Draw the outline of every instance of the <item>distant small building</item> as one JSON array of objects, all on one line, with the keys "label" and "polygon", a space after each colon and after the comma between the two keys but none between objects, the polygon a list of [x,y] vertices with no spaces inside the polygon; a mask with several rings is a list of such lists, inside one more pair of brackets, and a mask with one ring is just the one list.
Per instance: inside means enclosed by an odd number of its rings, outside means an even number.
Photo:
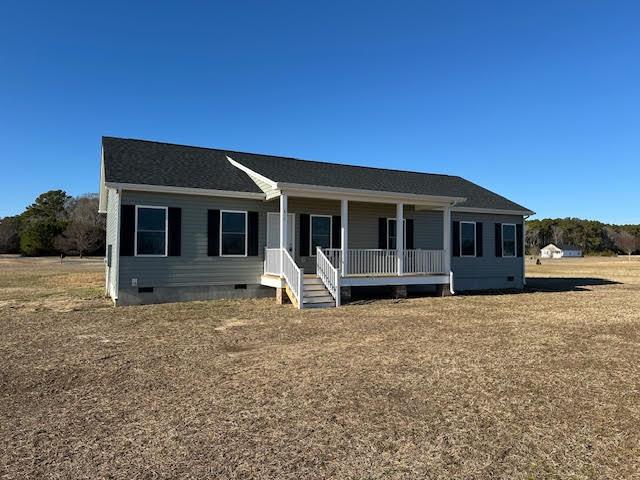
[{"label": "distant small building", "polygon": [[571,245],[563,245],[557,246],[552,243],[541,249],[541,258],[552,258],[556,259],[566,257],[583,257],[582,249],[578,247]]}]

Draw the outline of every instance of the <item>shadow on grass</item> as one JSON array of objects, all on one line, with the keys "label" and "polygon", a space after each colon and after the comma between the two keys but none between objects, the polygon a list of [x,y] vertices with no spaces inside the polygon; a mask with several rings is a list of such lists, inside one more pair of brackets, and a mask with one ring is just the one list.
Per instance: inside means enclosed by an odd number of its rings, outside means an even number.
[{"label": "shadow on grass", "polygon": [[590,291],[588,287],[610,285],[617,285],[622,283],[600,278],[576,277],[534,277],[532,278],[527,278],[527,284],[524,292],[556,292],[579,291]]},{"label": "shadow on grass", "polygon": [[[620,282],[599,278],[557,277],[528,277],[525,289],[506,289],[472,290],[456,292],[456,296],[510,295],[526,293],[547,292],[570,292],[591,291],[589,287],[622,284]],[[354,305],[363,305],[373,303],[380,300],[389,300],[395,303],[401,303],[406,300],[402,298],[394,298],[392,288],[387,287],[353,287],[351,301],[342,303]],[[408,297],[413,298],[435,296],[435,292],[429,291],[410,291]]]},{"label": "shadow on grass", "polygon": [[501,295],[511,295],[515,294],[543,292],[549,293],[558,292],[572,292],[591,291],[589,287],[621,284],[621,282],[598,278],[560,277],[528,277],[526,285],[524,289],[504,289],[468,291],[456,292],[457,296]]}]

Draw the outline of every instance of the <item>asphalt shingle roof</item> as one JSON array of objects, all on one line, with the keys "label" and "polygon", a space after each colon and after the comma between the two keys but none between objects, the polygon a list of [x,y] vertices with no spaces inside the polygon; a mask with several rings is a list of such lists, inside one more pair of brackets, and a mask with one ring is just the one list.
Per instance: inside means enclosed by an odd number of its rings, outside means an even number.
[{"label": "asphalt shingle roof", "polygon": [[229,163],[225,151],[212,149],[161,143],[157,142],[109,137],[103,137],[105,182],[169,186],[262,193],[260,189],[246,174]]},{"label": "asphalt shingle roof", "polygon": [[528,209],[520,205],[458,176],[441,175],[302,160],[293,158],[178,145],[139,140],[103,137],[105,168],[105,178],[107,182],[161,185],[249,192],[260,192],[259,188],[245,173],[231,165],[227,160],[227,156],[256,172],[276,182],[335,187],[425,195],[464,197],[468,200],[460,205],[468,207],[523,211]]}]

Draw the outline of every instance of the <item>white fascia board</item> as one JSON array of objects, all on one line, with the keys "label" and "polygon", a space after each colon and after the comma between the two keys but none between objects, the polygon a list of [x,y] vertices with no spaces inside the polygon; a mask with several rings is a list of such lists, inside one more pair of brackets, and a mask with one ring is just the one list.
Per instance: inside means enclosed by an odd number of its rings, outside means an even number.
[{"label": "white fascia board", "polygon": [[316,198],[346,199],[355,201],[385,203],[393,203],[400,202],[412,204],[419,204],[439,206],[448,206],[465,201],[465,197],[458,197],[423,195],[406,193],[344,188],[342,187],[320,186],[301,184],[283,183],[277,182],[277,188],[282,192],[292,196],[296,196]]},{"label": "white fascia board", "polygon": [[265,200],[265,194],[256,192],[248,192],[208,189],[185,187],[140,184],[122,183],[106,182],[106,187],[122,190],[147,192],[166,193],[183,194],[192,195],[211,196]]},{"label": "white fascia board", "polygon": [[275,189],[277,186],[276,182],[262,175],[239,163],[228,156],[226,156],[227,159],[232,165],[248,174],[250,176],[252,176],[266,183]]},{"label": "white fascia board", "polygon": [[270,200],[280,197],[282,194],[283,193],[279,190],[274,190],[276,189],[272,190],[265,195],[265,200],[269,201]]},{"label": "white fascia board", "polygon": [[482,208],[466,207],[462,206],[460,207],[453,207],[451,212],[466,213],[478,213],[495,214],[506,215],[527,216],[534,215],[535,212],[528,210],[508,210],[496,209]]},{"label": "white fascia board", "polygon": [[105,183],[104,155],[104,150],[101,146],[100,176],[99,195],[99,200],[98,213],[107,213],[107,201],[108,203],[107,189]]}]

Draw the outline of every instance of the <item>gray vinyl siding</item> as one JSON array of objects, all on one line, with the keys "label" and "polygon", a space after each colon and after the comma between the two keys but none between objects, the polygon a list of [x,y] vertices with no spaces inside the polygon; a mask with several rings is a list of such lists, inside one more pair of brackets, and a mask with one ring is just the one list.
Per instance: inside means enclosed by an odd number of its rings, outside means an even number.
[{"label": "gray vinyl siding", "polygon": [[113,189],[108,189],[107,196],[106,240],[107,249],[111,244],[112,253],[111,264],[111,268],[106,267],[106,288],[107,292],[112,298],[116,297],[116,279],[118,268],[118,254],[117,235],[119,220],[119,207],[117,190]]},{"label": "gray vinyl siding", "polygon": [[[138,287],[175,287],[250,284],[259,284],[263,269],[264,250],[266,239],[266,212],[278,204],[248,199],[124,191],[122,195],[122,204],[130,204],[177,207],[182,209],[182,235],[181,256],[169,257],[146,257],[124,256],[120,258],[120,288],[132,287],[131,279],[137,278]],[[235,257],[208,256],[207,212],[209,209],[259,211],[259,256]]]},{"label": "gray vinyl siding", "polygon": [[[496,257],[495,252],[495,223],[504,223],[522,224],[523,220],[521,216],[452,212],[452,221],[474,221],[483,223],[483,257],[453,257],[451,263],[454,276],[454,290],[459,291],[470,290],[523,288],[523,257],[508,258]],[[513,281],[509,281],[507,277],[514,277]]]},{"label": "gray vinyl siding", "polygon": [[443,244],[444,234],[444,216],[442,211],[415,211],[412,215],[408,213],[407,218],[414,218],[414,248],[428,250],[440,250],[444,248]]},{"label": "gray vinyl siding", "polygon": [[[349,204],[349,248],[360,249],[371,248],[375,249],[379,248],[378,241],[379,218],[396,218],[396,206],[391,204],[382,204],[354,202]],[[403,214],[405,218],[414,220],[414,249],[442,249],[443,241],[443,213],[436,211],[416,211],[412,205],[405,205]]]},{"label": "gray vinyl siding", "polygon": [[[141,257],[129,256],[116,258],[118,249],[116,243],[119,209],[115,190],[108,193],[107,242],[114,243],[114,259],[119,261],[119,289],[132,289],[132,279],[137,279],[138,287],[187,287],[232,286],[236,284],[258,285],[263,271],[264,249],[266,245],[267,212],[279,212],[279,200],[265,201],[248,199],[176,194],[124,191],[121,200],[122,204],[178,207],[182,209],[182,236],[181,257]],[[495,258],[494,223],[522,223],[522,217],[454,212],[451,220],[467,220],[484,222],[483,234],[484,256],[479,258],[451,258],[455,289],[460,291],[499,288],[522,288],[523,258]],[[207,213],[208,209],[259,211],[259,255],[252,257],[211,257],[207,255]],[[395,204],[349,202],[349,248],[378,248],[378,218],[395,218]],[[307,273],[315,272],[315,257],[300,257],[300,213],[340,216],[340,201],[289,197],[288,210],[295,215],[296,261]],[[418,249],[443,249],[443,213],[439,211],[417,211],[409,204],[405,209],[405,217],[414,219],[414,246]],[[509,276],[515,277],[513,281],[507,281]]]}]

